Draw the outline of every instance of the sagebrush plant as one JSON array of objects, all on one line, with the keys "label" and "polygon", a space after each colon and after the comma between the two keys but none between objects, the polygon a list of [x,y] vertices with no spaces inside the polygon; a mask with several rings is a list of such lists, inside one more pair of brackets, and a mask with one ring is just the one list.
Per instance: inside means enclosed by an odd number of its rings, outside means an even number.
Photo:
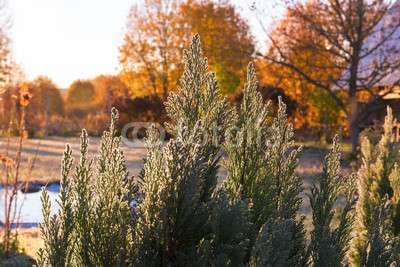
[{"label": "sagebrush plant", "polygon": [[382,266],[387,266],[396,262],[398,265],[399,228],[400,224],[399,217],[399,186],[400,176],[398,170],[398,166],[400,158],[399,150],[400,146],[394,139],[393,132],[395,121],[393,117],[392,110],[388,107],[383,129],[383,133],[379,143],[375,145],[370,142],[368,138],[364,138],[361,145],[362,159],[362,164],[358,174],[358,191],[359,199],[357,203],[357,210],[355,236],[352,241],[351,254],[351,261],[354,266],[377,266],[373,264],[381,263]]},{"label": "sagebrush plant", "polygon": [[41,233],[44,243],[44,248],[39,249],[38,256],[38,266],[70,266],[72,263],[72,257],[73,249],[71,239],[72,239],[73,223],[73,215],[72,204],[73,198],[71,194],[71,183],[69,177],[71,170],[73,161],[72,156],[72,151],[67,144],[61,164],[62,168],[61,173],[60,187],[59,200],[57,201],[60,207],[58,213],[55,215],[51,215],[51,204],[48,193],[44,190],[41,197],[42,204],[43,224],[40,225]]},{"label": "sagebrush plant", "polygon": [[132,215],[130,207],[129,182],[123,154],[120,148],[120,137],[116,137],[116,131],[115,124],[118,118],[118,112],[113,108],[110,129],[104,133],[101,142],[96,167],[93,160],[88,157],[88,137],[86,131],[82,132],[81,139],[80,160],[76,167],[73,175],[71,174],[72,164],[72,151],[68,145],[65,151],[62,163],[60,198],[58,202],[60,206],[59,212],[55,215],[50,214],[50,200],[45,189],[42,194],[43,211],[44,219],[41,230],[45,245],[39,252],[38,266],[123,266],[128,261]]},{"label": "sagebrush plant", "polygon": [[[347,252],[349,248],[349,242],[351,239],[351,231],[354,219],[353,210],[355,203],[355,186],[354,182],[356,177],[353,173],[347,177],[342,176],[340,166],[340,144],[337,136],[334,137],[332,149],[326,157],[324,162],[323,173],[317,177],[316,183],[312,186],[310,194],[308,194],[312,211],[312,220],[313,228],[308,252],[310,256],[310,266],[342,266],[345,262]],[[341,195],[344,203],[341,211],[335,211],[335,205],[338,201]],[[334,225],[335,214],[339,221],[336,227]]]},{"label": "sagebrush plant", "polygon": [[[83,193],[87,195],[86,203],[77,195],[75,201],[77,205],[76,210],[82,212],[79,219],[76,223],[80,231],[79,234],[82,238],[78,240],[81,247],[80,259],[85,266],[121,266],[127,261],[128,251],[129,234],[132,217],[129,200],[130,184],[124,156],[121,147],[121,138],[116,136],[116,123],[118,119],[118,112],[113,108],[111,116],[111,124],[109,130],[104,132],[99,149],[96,168],[92,168],[92,161],[82,160],[80,165],[81,169],[77,171],[77,177],[82,177],[82,181],[77,182],[75,186],[83,188],[83,183],[87,183],[88,191]],[[86,147],[84,155],[87,157],[87,144]],[[90,250],[85,246],[91,244]],[[88,138],[85,132],[83,139]],[[77,188],[73,191],[77,192],[81,189]],[[87,143],[85,139],[82,143]]]},{"label": "sagebrush plant", "polygon": [[[88,137],[86,131],[82,132],[80,158],[73,173],[72,151],[67,145],[62,164],[59,212],[50,215],[50,200],[45,190],[42,196],[44,220],[41,229],[45,245],[39,252],[38,266],[309,266],[346,266],[354,214],[355,190],[354,181],[358,179],[357,226],[350,253],[353,266],[387,266],[398,262],[399,245],[397,240],[400,190],[400,172],[398,168],[396,147],[391,137],[391,112],[386,120],[385,132],[380,143],[373,152],[369,142],[363,143],[363,165],[358,175],[342,176],[340,169],[339,140],[335,137],[332,150],[326,157],[323,172],[317,179],[308,196],[311,204],[313,229],[307,242],[303,218],[300,213],[303,189],[302,178],[295,173],[301,148],[295,146],[293,126],[288,122],[285,104],[279,99],[275,116],[271,105],[264,103],[259,93],[254,66],[249,65],[243,100],[239,110],[232,108],[221,94],[214,74],[208,71],[207,61],[202,54],[199,36],[195,35],[190,48],[184,54],[184,71],[178,90],[169,96],[166,107],[170,120],[168,129],[174,136],[165,144],[155,127],[148,130],[146,139],[147,155],[140,176],[133,178],[128,174],[116,129],[118,114],[113,108],[110,129],[104,133],[96,161],[88,156]],[[218,184],[218,170],[222,162],[228,172],[224,182]]]},{"label": "sagebrush plant", "polygon": [[[225,143],[224,147],[228,158],[224,161],[228,174],[225,182],[225,186],[233,197],[239,197],[248,203],[252,222],[258,235],[251,243],[256,245],[251,260],[253,265],[259,265],[261,261],[274,267],[279,262],[285,262],[293,266],[302,266],[306,260],[305,251],[304,232],[302,218],[296,218],[301,204],[300,194],[302,190],[302,180],[295,172],[298,154],[300,149],[294,147],[293,132],[292,125],[287,121],[286,112],[286,107],[279,98],[277,116],[271,120],[268,116],[271,111],[269,102],[265,105],[261,95],[257,90],[258,86],[254,67],[251,63],[248,68],[248,73],[241,106],[234,121],[233,128]],[[290,234],[286,238],[284,251],[278,244],[280,237],[271,237],[271,230],[275,233],[280,227],[285,227],[285,231]],[[274,255],[275,260],[270,260],[270,255]],[[270,249],[270,253],[263,253]]]},{"label": "sagebrush plant", "polygon": [[[138,207],[138,219],[136,227],[137,257],[138,265],[179,266],[193,265],[206,266],[236,265],[241,263],[240,254],[234,251],[246,250],[245,233],[241,232],[247,230],[245,218],[235,218],[240,221],[229,221],[219,213],[229,216],[245,216],[240,203],[234,203],[225,199],[222,193],[215,193],[221,140],[230,120],[229,107],[220,92],[214,75],[208,72],[207,61],[202,56],[199,37],[195,36],[189,50],[185,52],[185,70],[180,82],[180,90],[170,96],[166,105],[171,121],[169,128],[175,137],[163,146],[158,139],[155,131],[150,131],[147,143],[148,153],[141,179],[143,200]],[[221,227],[221,223],[228,224]]]},{"label": "sagebrush plant", "polygon": [[270,102],[266,105],[257,89],[258,86],[254,67],[251,63],[248,68],[247,79],[243,95],[243,99],[239,111],[235,113],[234,121],[228,134],[224,146],[228,158],[223,162],[228,174],[224,184],[228,191],[232,197],[239,197],[252,203],[252,220],[255,225],[259,229],[269,215],[264,204],[269,196],[265,196],[261,200],[261,196],[255,197],[255,192],[260,185],[266,186],[265,171],[265,154],[267,147],[266,139],[269,124],[268,119],[268,115],[270,111]]},{"label": "sagebrush plant", "polygon": [[[298,158],[301,148],[295,147],[293,127],[287,120],[285,104],[279,99],[277,114],[268,130],[268,132],[264,166],[265,170],[264,175],[256,185],[259,189],[254,191],[253,202],[258,204],[258,210],[263,212],[264,219],[263,224],[259,232],[255,246],[259,246],[272,249],[271,254],[276,259],[276,263],[271,263],[267,254],[262,254],[253,252],[251,262],[265,262],[267,266],[281,266],[280,263],[286,262],[287,266],[304,266],[307,259],[306,254],[305,234],[304,225],[304,216],[299,215],[299,211],[302,201],[300,194],[303,190],[301,177],[295,173],[298,162]],[[286,232],[285,234],[288,241],[284,249],[279,249],[280,237],[276,232],[284,229]]]}]

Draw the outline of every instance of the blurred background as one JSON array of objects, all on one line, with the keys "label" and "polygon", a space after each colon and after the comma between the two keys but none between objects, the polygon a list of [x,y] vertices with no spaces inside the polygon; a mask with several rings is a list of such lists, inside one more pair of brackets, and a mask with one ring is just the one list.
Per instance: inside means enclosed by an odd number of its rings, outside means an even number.
[{"label": "blurred background", "polygon": [[93,135],[99,135],[106,127],[111,107],[115,106],[121,112],[121,124],[136,121],[166,122],[163,103],[170,92],[177,89],[182,69],[183,51],[194,33],[200,34],[210,69],[216,73],[221,91],[235,104],[240,100],[247,66],[250,61],[254,61],[258,69],[259,89],[265,99],[276,101],[280,95],[287,104],[290,118],[297,130],[299,139],[326,142],[337,132],[352,141],[354,148],[360,132],[382,120],[386,105],[397,106],[397,74],[394,70],[398,67],[399,10],[395,1],[361,1],[358,7],[351,1],[315,1],[271,0],[267,1],[233,0],[210,1],[198,0],[153,0],[87,1],[17,0],[9,1],[3,0],[1,7],[1,52],[2,92],[0,102],[0,135],[18,135],[18,101],[21,84],[25,84],[31,98],[26,109],[26,129],[28,137],[75,136],[84,127]]},{"label": "blurred background", "polygon": [[[365,135],[377,143],[387,106],[392,107],[395,118],[400,118],[400,0],[155,0],[0,0],[0,228],[21,231],[20,243],[28,255],[35,257],[37,248],[41,246],[37,226],[41,219],[40,191],[45,185],[49,190],[56,211],[58,205],[53,201],[59,190],[60,160],[66,143],[70,144],[77,159],[79,148],[79,135],[82,128],[86,128],[90,136],[89,154],[94,155],[98,148],[100,135],[109,125],[111,107],[116,107],[120,112],[119,128],[133,122],[154,122],[164,125],[167,121],[164,103],[171,92],[179,89],[179,79],[183,70],[184,51],[194,34],[200,34],[204,54],[208,59],[209,69],[216,74],[220,89],[232,105],[239,105],[246,80],[246,68],[251,61],[257,69],[258,89],[265,101],[271,101],[275,107],[280,96],[286,104],[288,116],[296,131],[296,145],[304,146],[296,171],[303,179],[306,188],[313,184],[315,176],[322,173],[321,159],[326,155],[333,137],[337,132],[342,136],[343,170],[347,174],[357,162],[360,136]],[[147,151],[144,147],[133,148],[123,146],[130,175],[138,175]],[[11,250],[11,235],[0,236],[6,241],[6,251]],[[310,206],[303,205],[301,212],[310,220]],[[399,126],[395,122],[393,133],[398,142],[400,134]],[[219,178],[226,176],[226,169],[219,168]],[[21,226],[32,230],[18,230]]]}]

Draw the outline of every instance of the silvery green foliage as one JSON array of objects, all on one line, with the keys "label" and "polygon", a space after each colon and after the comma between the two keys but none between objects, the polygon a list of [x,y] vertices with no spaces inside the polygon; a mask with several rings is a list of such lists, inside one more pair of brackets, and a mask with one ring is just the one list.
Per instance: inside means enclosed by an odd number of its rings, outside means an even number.
[{"label": "silvery green foliage", "polygon": [[244,266],[247,251],[249,244],[249,239],[251,227],[249,220],[249,216],[246,203],[237,199],[231,200],[226,191],[221,188],[216,191],[209,206],[210,217],[209,222],[209,235],[204,238],[201,242],[198,249],[199,259],[198,259],[202,266]]},{"label": "silvery green foliage", "polygon": [[396,162],[390,175],[389,179],[393,193],[391,200],[392,207],[392,211],[393,229],[394,233],[396,236],[400,236],[400,169],[397,162]]},{"label": "silvery green foliage", "polygon": [[47,191],[43,190],[41,198],[42,204],[43,223],[40,226],[41,233],[44,243],[44,248],[39,249],[37,266],[71,266],[72,262],[73,246],[72,238],[73,226],[73,216],[71,190],[71,186],[69,178],[69,174],[71,170],[73,161],[72,156],[72,152],[68,144],[63,155],[60,186],[60,197],[58,201],[60,208],[57,214],[53,215],[50,214],[51,204]]},{"label": "silvery green foliage", "polygon": [[82,130],[80,149],[80,159],[78,164],[75,169],[75,173],[73,178],[72,195],[74,206],[74,224],[75,250],[76,264],[80,266],[93,266],[92,259],[93,246],[91,236],[92,231],[91,229],[93,221],[91,209],[93,205],[92,178],[93,161],[88,158],[88,136],[86,130]]},{"label": "silvery green foliage", "polygon": [[251,224],[249,221],[249,216],[246,203],[239,199],[233,200],[229,200],[227,193],[218,191],[215,195],[211,204],[212,212],[209,224],[211,227],[212,238],[209,239],[214,247],[214,256],[210,259],[216,259],[214,266],[243,266],[244,261],[249,243],[249,233],[251,229]]},{"label": "silvery green foliage", "polygon": [[298,221],[294,219],[275,218],[271,217],[261,228],[257,236],[255,243],[251,252],[250,263],[251,266],[305,266],[306,264],[305,232],[302,220]]},{"label": "silvery green foliage", "polygon": [[223,141],[227,127],[232,123],[232,119],[234,115],[234,111],[230,106],[225,98],[221,95],[216,78],[214,73],[208,71],[208,65],[207,60],[203,55],[201,47],[200,37],[197,33],[193,38],[189,49],[184,51],[184,71],[182,76],[179,81],[179,87],[177,91],[170,94],[166,103],[166,108],[168,116],[171,120],[167,127],[174,135],[178,135],[178,129],[185,129],[189,131],[197,130],[202,132],[201,137],[203,143],[210,151],[208,156],[210,177],[206,179],[203,193],[204,197],[211,196],[216,184],[216,179],[212,178],[217,166],[219,158],[220,145]]},{"label": "silvery green foliage", "polygon": [[[127,173],[123,154],[120,148],[120,138],[116,136],[115,124],[118,119],[118,112],[113,108],[110,129],[104,133],[102,138],[97,162],[98,168],[94,168],[93,161],[88,158],[88,137],[86,131],[82,131],[81,139],[80,160],[75,169],[74,175],[70,178],[69,171],[72,165],[71,150],[67,146],[62,167],[62,184],[60,194],[60,213],[54,216],[51,220],[45,219],[42,228],[45,241],[45,247],[42,253],[43,265],[49,266],[125,266],[128,262],[129,234],[132,217],[128,199]],[[44,191],[42,204],[45,216],[49,214],[49,202],[48,195]],[[54,232],[64,236],[57,244],[47,237],[55,237]],[[53,252],[61,245],[64,255]]]},{"label": "silvery green foliage", "polygon": [[398,207],[398,188],[397,184],[400,179],[397,168],[399,160],[399,147],[393,136],[392,131],[395,122],[390,107],[388,110],[384,125],[384,132],[378,144],[374,145],[365,137],[362,141],[361,147],[362,157],[362,165],[358,172],[358,193],[359,197],[356,208],[356,222],[354,231],[355,235],[352,241],[350,255],[352,266],[377,266],[378,262],[382,266],[388,266],[396,261],[398,245],[397,231],[399,223],[395,220],[397,212],[396,207]]},{"label": "silvery green foliage", "polygon": [[[340,170],[340,144],[337,136],[334,137],[332,149],[325,159],[323,171],[322,175],[317,177],[317,183],[312,186],[310,195],[308,195],[312,211],[312,223],[314,228],[311,234],[311,241],[309,246],[310,266],[342,266],[345,261],[346,254],[349,248],[349,243],[351,239],[351,233],[354,217],[352,212],[355,202],[355,184],[354,186],[355,174],[348,177],[341,177]],[[340,212],[335,210],[334,206],[338,201],[340,194],[342,194],[344,205]],[[335,228],[333,225],[334,215],[338,215],[339,223]]]},{"label": "silvery green foliage", "polygon": [[190,129],[194,128],[196,124],[200,123],[205,132],[203,137],[208,143],[212,140],[214,145],[219,145],[225,132],[226,128],[232,121],[232,109],[224,97],[222,96],[214,73],[208,71],[208,65],[207,60],[203,55],[199,35],[196,34],[193,38],[189,49],[184,51],[184,71],[182,76],[179,81],[179,87],[177,91],[170,94],[166,103],[166,109],[171,122],[168,126],[169,130],[175,134],[180,126]]},{"label": "silvery green foliage", "polygon": [[[101,142],[96,165],[88,156],[88,137],[86,131],[82,132],[80,158],[74,174],[70,175],[72,164],[71,150],[67,147],[63,161],[59,213],[50,216],[50,202],[46,191],[42,195],[44,222],[41,227],[45,245],[39,254],[39,266],[294,266],[303,266],[307,264],[319,266],[339,266],[343,261],[350,237],[351,215],[354,187],[339,178],[339,147],[335,138],[333,149],[326,159],[324,173],[310,193],[314,227],[307,255],[303,219],[298,213],[301,203],[302,179],[295,173],[300,149],[295,146],[293,127],[288,121],[285,106],[279,98],[276,117],[269,117],[269,106],[265,105],[257,89],[254,67],[250,64],[240,113],[230,108],[219,92],[215,76],[208,72],[206,59],[202,57],[199,37],[195,36],[189,50],[185,52],[185,68],[178,91],[170,96],[166,106],[171,119],[170,129],[174,137],[165,144],[161,142],[155,127],[149,130],[146,140],[148,154],[137,184],[129,179],[115,126],[118,115],[113,109],[110,130],[105,132]],[[395,235],[400,195],[400,174],[395,146],[391,139],[391,126],[385,125],[385,134],[375,150],[368,142],[363,144],[363,166],[359,173],[359,200],[357,206],[357,218],[356,239],[351,248],[355,266],[385,266],[399,263],[398,253],[400,249]],[[222,141],[227,155],[225,163],[228,175],[221,187],[217,189],[217,174]],[[345,205],[339,216],[338,226],[333,227],[334,205],[340,193],[344,195]],[[136,187],[139,191],[136,209],[130,209]]]},{"label": "silvery green foliage", "polygon": [[365,247],[361,247],[359,251],[359,262],[354,266],[393,266],[396,255],[394,255],[395,250],[394,247],[394,239],[390,230],[390,203],[385,197],[378,205],[373,207],[371,211],[371,224],[369,228],[366,232],[366,240]]},{"label": "silvery green foliage", "polygon": [[[235,124],[237,131],[229,137],[225,143],[225,147],[228,157],[225,163],[228,174],[225,184],[232,196],[238,195],[250,204],[251,219],[256,228],[258,236],[252,256],[252,262],[258,266],[279,266],[279,262],[287,262],[293,266],[302,266],[305,261],[305,244],[302,218],[296,219],[301,203],[302,179],[294,173],[297,166],[300,149],[295,147],[293,127],[287,120],[286,109],[280,98],[276,117],[272,121],[268,121],[268,105],[264,104],[261,96],[257,91],[257,83],[254,68],[250,63],[248,70],[247,80],[244,92],[243,101]],[[270,232],[283,227],[288,223],[292,225],[285,251],[279,249],[271,251],[276,259],[271,261],[269,253],[260,253],[263,248],[278,248],[281,240]]]},{"label": "silvery green foliage", "polygon": [[[239,114],[236,119],[234,127],[230,132],[224,146],[227,154],[227,160],[224,161],[225,168],[227,169],[228,175],[225,181],[225,186],[233,197],[237,196],[250,202],[252,206],[252,221],[257,224],[258,230],[269,216],[264,210],[265,204],[272,200],[266,189],[270,182],[265,179],[265,172],[266,162],[265,155],[267,148],[266,144],[268,125],[267,118],[269,110],[269,104],[265,105],[261,96],[257,89],[258,86],[254,67],[251,63],[248,68],[247,79]],[[259,190],[263,191],[263,193],[255,193]]]},{"label": "silvery green foliage", "polygon": [[112,109],[110,130],[104,132],[100,145],[97,162],[97,172],[95,172],[92,190],[93,194],[91,213],[92,224],[90,230],[92,231],[91,242],[93,245],[93,250],[92,263],[96,266],[125,266],[127,259],[130,226],[132,222],[132,216],[128,200],[129,187],[127,181],[128,174],[124,155],[121,149],[121,138],[116,136],[116,130],[115,125],[118,120],[118,114],[116,109]]},{"label": "silvery green foliage", "polygon": [[267,148],[265,156],[266,166],[265,180],[270,182],[270,192],[262,190],[256,190],[255,198],[260,198],[272,193],[272,202],[267,204],[267,214],[271,214],[275,217],[285,219],[295,219],[302,202],[300,195],[303,189],[302,184],[302,178],[296,174],[295,170],[298,164],[298,159],[301,148],[296,147],[294,140],[294,134],[293,125],[288,122],[286,111],[286,105],[279,99],[277,114],[268,130]]},{"label": "silvery green foliage", "polygon": [[148,145],[149,151],[144,168],[144,174],[141,187],[141,192],[144,197],[138,208],[138,220],[136,229],[138,260],[144,266],[160,265],[165,266],[180,264],[181,265],[189,264],[190,259],[194,257],[197,245],[206,233],[206,224],[208,217],[205,199],[210,197],[203,195],[208,184],[206,179],[216,179],[215,171],[210,176],[210,168],[217,168],[208,165],[209,148],[201,145],[201,131],[190,131],[178,128],[178,135],[163,147],[154,141],[156,133],[150,131]]},{"label": "silvery green foliage", "polygon": [[[221,230],[217,222],[223,219],[212,206],[226,204],[225,208],[221,208],[220,212],[240,214],[229,202],[219,202],[217,193],[213,198],[217,179],[219,143],[230,119],[226,112],[229,110],[225,99],[220,95],[214,75],[207,72],[207,60],[202,58],[199,37],[195,36],[189,50],[185,52],[185,70],[180,82],[180,87],[178,91],[170,96],[166,106],[172,121],[170,128],[175,137],[163,147],[154,128],[149,132],[147,140],[148,154],[142,174],[140,190],[143,197],[137,209],[138,216],[135,234],[136,238],[136,266],[177,266],[198,265],[203,266],[216,265],[221,258],[223,262],[233,262],[232,256],[236,259],[240,254],[232,253],[233,247],[247,243],[245,239],[238,242],[238,236],[244,236],[233,221],[234,232],[229,233],[215,232]],[[199,253],[206,250],[210,258],[204,254],[200,257]],[[245,248],[237,247],[238,251]],[[230,229],[228,225],[224,230]]]},{"label": "silvery green foliage", "polygon": [[249,266],[253,267],[266,266],[282,267],[285,266],[305,266],[304,259],[295,254],[298,253],[304,253],[298,249],[298,244],[296,240],[302,241],[302,235],[299,240],[299,234],[297,222],[292,219],[279,219],[275,220],[271,219],[266,223],[261,228],[254,246],[252,250]]},{"label": "silvery green foliage", "polygon": [[[294,141],[294,133],[292,125],[287,120],[286,107],[279,98],[277,114],[268,128],[267,133],[265,160],[265,176],[261,178],[261,182],[257,185],[258,189],[254,191],[253,203],[261,203],[258,207],[254,206],[262,216],[257,223],[261,223],[261,219],[265,220],[262,229],[283,229],[286,224],[290,224],[289,233],[290,241],[287,245],[288,252],[281,250],[276,250],[273,252],[278,264],[283,261],[278,259],[287,259],[288,266],[304,266],[306,260],[305,237],[305,233],[303,221],[303,217],[298,218],[298,214],[302,201],[300,194],[302,191],[302,178],[298,176],[295,172],[298,162],[298,158],[301,148],[296,148]],[[265,231],[259,231],[255,247],[259,246],[258,242],[263,242],[262,247],[278,248],[281,241],[269,234],[271,230]],[[280,266],[272,263],[267,254],[263,258],[257,258],[259,254],[252,252],[252,262],[265,262],[267,265],[256,265],[259,266]],[[270,235],[270,238],[263,237],[263,235]]]}]

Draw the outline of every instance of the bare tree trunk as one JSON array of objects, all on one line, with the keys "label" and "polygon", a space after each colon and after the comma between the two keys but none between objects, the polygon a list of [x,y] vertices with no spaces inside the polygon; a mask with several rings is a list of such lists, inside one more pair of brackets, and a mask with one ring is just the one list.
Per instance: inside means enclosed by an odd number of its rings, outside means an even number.
[{"label": "bare tree trunk", "polygon": [[350,137],[352,147],[351,151],[353,156],[357,154],[357,150],[359,143],[359,137],[360,131],[359,126],[357,120],[353,114],[350,115],[349,123]]},{"label": "bare tree trunk", "polygon": [[359,143],[359,136],[360,132],[358,116],[359,115],[357,94],[356,93],[356,80],[352,81],[354,82],[350,82],[349,95],[349,109],[350,107],[348,118],[349,122],[350,138],[352,147],[351,151],[353,156],[357,154],[357,150]]},{"label": "bare tree trunk", "polygon": [[[358,40],[354,45],[354,49],[353,54],[351,60],[350,70],[349,89],[349,123],[350,137],[352,148],[351,152],[354,157],[357,153],[357,149],[359,144],[359,133],[360,133],[358,116],[359,114],[358,106],[357,89],[358,77],[360,58],[360,53],[362,45],[362,41]],[[362,34],[362,20],[356,28],[359,36]]]}]

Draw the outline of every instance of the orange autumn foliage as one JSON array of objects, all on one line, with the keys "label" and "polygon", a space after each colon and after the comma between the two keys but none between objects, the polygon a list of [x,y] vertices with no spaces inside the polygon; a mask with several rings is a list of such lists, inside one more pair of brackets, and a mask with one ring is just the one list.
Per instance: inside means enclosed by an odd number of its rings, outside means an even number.
[{"label": "orange autumn foliage", "polygon": [[251,36],[249,26],[232,4],[228,1],[222,1],[218,2],[189,0],[180,7],[184,22],[189,28],[189,34],[196,33],[200,35],[204,49],[205,56],[207,57],[212,70],[216,73],[221,90],[226,94],[233,94],[243,82],[243,77],[245,77],[246,69],[248,64],[252,59],[253,54],[255,50],[253,37]]},{"label": "orange autumn foliage", "polygon": [[[272,85],[280,88],[292,99],[297,103],[297,108],[293,118],[295,128],[315,129],[321,135],[327,135],[340,129],[346,130],[346,117],[344,113],[337,105],[333,99],[325,91],[310,83],[302,76],[291,69],[281,65],[271,63],[264,60],[258,60],[258,66],[260,73],[260,80],[262,84]],[[272,35],[274,42],[274,47],[279,47],[284,50],[290,61],[310,75],[313,79],[327,81],[333,76],[341,74],[333,71],[328,67],[334,64],[335,59],[329,54],[318,51],[307,46],[307,39],[319,38],[302,26],[300,20],[289,10],[286,15],[273,30]],[[281,52],[270,48],[269,54]],[[313,12],[313,7],[311,4],[307,12]],[[341,98],[341,92],[336,92],[336,94]]]},{"label": "orange autumn foliage", "polygon": [[217,75],[222,91],[228,94],[232,94],[238,89],[248,63],[251,59],[254,51],[254,41],[250,33],[250,29],[246,22],[235,9],[233,5],[226,1],[213,2],[192,0],[184,1],[170,0],[166,1],[156,0],[145,0],[143,5],[133,7],[128,18],[128,23],[123,45],[120,49],[120,61],[123,68],[122,75],[124,82],[130,87],[133,96],[160,95],[165,100],[169,91],[175,90],[182,68],[181,61],[183,54],[183,49],[195,32],[201,36],[205,53],[210,63],[210,67]]}]

